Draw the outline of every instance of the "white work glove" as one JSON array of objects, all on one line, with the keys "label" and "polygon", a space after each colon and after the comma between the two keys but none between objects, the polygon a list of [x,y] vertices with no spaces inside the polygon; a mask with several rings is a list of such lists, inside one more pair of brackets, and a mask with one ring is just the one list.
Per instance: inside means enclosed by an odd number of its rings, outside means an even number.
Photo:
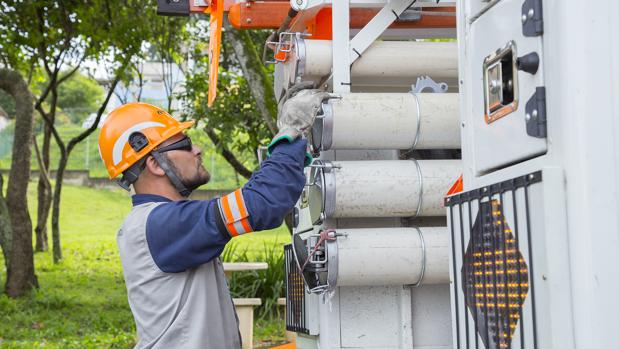
[{"label": "white work glove", "polygon": [[[330,94],[321,90],[311,89],[314,83],[301,83],[290,88],[286,96],[280,102],[278,109],[278,117],[277,124],[279,131],[272,141],[269,146],[269,154],[272,147],[279,142],[285,140],[291,142],[300,137],[306,138],[311,129],[317,115],[321,108],[322,102],[330,97]],[[310,153],[306,153],[306,164],[312,160]]]}]

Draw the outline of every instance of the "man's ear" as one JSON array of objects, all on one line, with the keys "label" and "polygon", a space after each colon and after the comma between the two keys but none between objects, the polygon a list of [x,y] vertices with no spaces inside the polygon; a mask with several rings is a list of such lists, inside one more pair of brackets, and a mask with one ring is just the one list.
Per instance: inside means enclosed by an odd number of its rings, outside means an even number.
[{"label": "man's ear", "polygon": [[153,156],[148,156],[145,163],[146,165],[145,170],[156,176],[160,177],[165,176],[165,172],[160,166]]}]

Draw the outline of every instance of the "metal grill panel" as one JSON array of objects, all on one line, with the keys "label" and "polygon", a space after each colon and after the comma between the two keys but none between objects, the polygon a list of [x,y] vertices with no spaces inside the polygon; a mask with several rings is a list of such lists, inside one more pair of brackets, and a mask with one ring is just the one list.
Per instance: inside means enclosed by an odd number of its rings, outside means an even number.
[{"label": "metal grill panel", "polygon": [[481,348],[494,349],[537,349],[535,292],[531,237],[536,234],[531,227],[529,193],[531,185],[542,182],[541,171],[466,192],[446,198],[445,203],[447,209],[452,245],[452,275],[453,279],[452,294],[455,312],[455,343],[457,349]]},{"label": "metal grill panel", "polygon": [[305,289],[303,279],[298,270],[294,257],[291,244],[289,244],[284,246],[285,261],[286,269],[286,330],[308,334],[310,333],[306,326],[305,293]]}]

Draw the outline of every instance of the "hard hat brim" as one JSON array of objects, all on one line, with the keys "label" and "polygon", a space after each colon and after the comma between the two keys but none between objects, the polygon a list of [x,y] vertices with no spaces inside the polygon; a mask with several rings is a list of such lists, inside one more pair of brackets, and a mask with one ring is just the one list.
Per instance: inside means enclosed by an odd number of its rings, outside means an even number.
[{"label": "hard hat brim", "polygon": [[[180,122],[179,124],[173,127],[168,128],[165,132],[163,137],[159,140],[148,145],[144,150],[140,151],[141,156],[137,157],[136,161],[146,156],[155,148],[170,138],[188,129],[194,125],[195,121],[191,120],[191,121]],[[112,179],[118,176],[124,172],[130,165],[126,163],[122,165],[114,168],[113,170],[109,171],[109,178]]]}]

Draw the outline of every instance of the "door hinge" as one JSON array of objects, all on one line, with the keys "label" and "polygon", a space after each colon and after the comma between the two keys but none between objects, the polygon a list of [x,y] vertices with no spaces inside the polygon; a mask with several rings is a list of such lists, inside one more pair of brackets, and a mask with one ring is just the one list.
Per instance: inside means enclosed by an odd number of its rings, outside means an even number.
[{"label": "door hinge", "polygon": [[530,136],[538,138],[543,138],[547,137],[546,91],[544,87],[537,87],[535,92],[531,98],[526,102],[525,110],[526,132]]},{"label": "door hinge", "polygon": [[543,17],[542,0],[525,0],[522,6],[522,32],[525,37],[533,37],[542,35],[544,31],[543,21]]}]

